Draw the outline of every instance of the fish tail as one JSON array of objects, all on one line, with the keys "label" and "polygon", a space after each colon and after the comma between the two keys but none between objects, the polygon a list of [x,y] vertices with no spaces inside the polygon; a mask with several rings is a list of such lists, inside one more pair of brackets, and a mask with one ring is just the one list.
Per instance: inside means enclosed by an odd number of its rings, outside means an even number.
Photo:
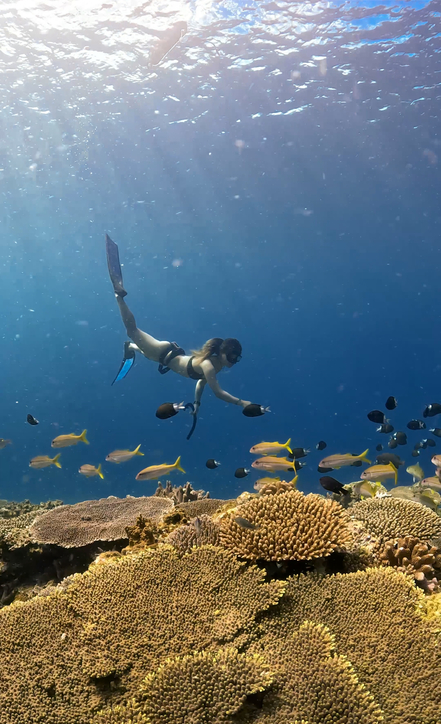
[{"label": "fish tail", "polygon": [[59,459],[61,455],[61,453],[59,453],[52,459],[52,463],[57,467],[60,468],[62,467],[60,463],[59,464]]},{"label": "fish tail", "polygon": [[394,472],[394,481],[395,485],[397,485],[398,479],[398,471],[397,469],[391,461],[390,464]]},{"label": "fish tail", "polygon": [[290,483],[293,487],[295,490],[297,487],[298,475],[296,474],[294,478],[290,481]]},{"label": "fish tail", "polygon": [[179,456],[176,461],[173,467],[179,470],[184,473],[185,473],[185,470],[181,467],[180,462],[181,460],[181,456]]},{"label": "fish tail", "polygon": [[361,453],[359,457],[365,462],[369,464],[371,464],[371,461],[366,457],[369,451],[369,449],[367,449],[362,453]]},{"label": "fish tail", "polygon": [[290,454],[292,454],[292,451],[290,447],[289,447],[291,442],[291,438],[289,438],[286,443],[285,443],[283,447],[287,449]]},{"label": "fish tail", "polygon": [[97,468],[97,472],[100,478],[103,479],[104,479],[104,476],[102,472],[102,467],[101,463],[100,463]]},{"label": "fish tail", "polygon": [[85,428],[79,437],[79,441],[80,440],[86,444],[90,444],[86,437],[87,430]]},{"label": "fish tail", "polygon": [[141,444],[139,445],[138,445],[134,451],[134,455],[136,455],[143,456],[145,454],[141,452],[140,451]]}]

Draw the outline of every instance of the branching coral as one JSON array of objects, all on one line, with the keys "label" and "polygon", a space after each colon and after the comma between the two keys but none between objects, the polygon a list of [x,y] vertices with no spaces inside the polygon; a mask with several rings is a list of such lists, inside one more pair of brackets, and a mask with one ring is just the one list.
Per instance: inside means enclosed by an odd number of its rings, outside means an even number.
[{"label": "branching coral", "polygon": [[175,504],[176,504],[210,498],[210,494],[202,490],[195,490],[190,482],[187,482],[185,486],[173,486],[170,480],[167,479],[165,489],[159,481],[154,495],[160,497],[166,497],[172,499]]},{"label": "branching coral", "polygon": [[251,649],[262,652],[271,667],[277,662],[280,650],[306,620],[327,626],[334,637],[337,651],[351,662],[359,680],[368,690],[383,712],[386,724],[439,724],[441,705],[441,639],[436,617],[427,618],[425,602],[435,597],[425,598],[423,592],[416,588],[409,577],[391,568],[375,568],[361,572],[323,577],[311,575],[290,579],[286,593],[276,611],[270,611],[261,624],[262,637]]},{"label": "branching coral", "polygon": [[283,560],[309,560],[330,555],[333,551],[344,548],[352,539],[349,518],[338,503],[313,494],[305,496],[296,490],[277,494],[255,497],[242,504],[223,518],[221,529],[221,543],[240,557],[250,560],[278,561]]},{"label": "branching coral", "polygon": [[334,638],[326,626],[305,621],[291,637],[280,642],[274,661],[276,671],[275,676],[275,684],[270,693],[264,699],[262,711],[254,720],[260,724],[284,724],[298,717],[304,717],[311,721],[329,724],[380,724],[383,720],[382,712],[369,693],[359,681],[353,667],[345,657],[336,654]]},{"label": "branching coral", "polygon": [[438,578],[441,574],[441,548],[422,542],[417,538],[410,536],[386,542],[379,556],[380,560],[383,565],[389,565],[412,575],[419,586],[428,593],[432,593],[438,590]]},{"label": "branching coral", "polygon": [[356,520],[363,522],[369,533],[379,541],[384,541],[399,537],[412,536],[425,540],[441,535],[441,518],[434,512],[417,502],[391,497],[382,497],[361,501],[352,506],[351,511],[352,517]]},{"label": "branching coral", "polygon": [[208,544],[218,546],[220,542],[220,524],[207,515],[202,515],[194,519],[187,525],[182,525],[177,528],[168,535],[166,542],[173,546],[181,555],[190,552],[192,548]]},{"label": "branching coral", "polygon": [[137,498],[130,496],[122,499],[111,496],[103,499],[86,501],[73,505],[66,505],[60,506],[38,517],[29,530],[32,539],[39,543],[54,544],[67,548],[84,546],[97,541],[107,541],[127,539],[126,527],[134,524],[138,516],[142,515],[155,521],[159,520],[169,511],[173,508],[173,502],[169,498],[151,497],[141,497]]}]

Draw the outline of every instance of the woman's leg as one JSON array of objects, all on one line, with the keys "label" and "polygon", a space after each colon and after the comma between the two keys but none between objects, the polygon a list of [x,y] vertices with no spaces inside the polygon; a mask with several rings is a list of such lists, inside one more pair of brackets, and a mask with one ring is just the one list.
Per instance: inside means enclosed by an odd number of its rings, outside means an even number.
[{"label": "woman's leg", "polygon": [[129,337],[139,348],[144,355],[149,359],[158,362],[162,354],[167,351],[170,346],[169,341],[160,341],[156,339],[148,334],[137,328],[136,322],[133,314],[128,307],[124,299],[120,295],[115,294],[120,311],[122,319]]}]

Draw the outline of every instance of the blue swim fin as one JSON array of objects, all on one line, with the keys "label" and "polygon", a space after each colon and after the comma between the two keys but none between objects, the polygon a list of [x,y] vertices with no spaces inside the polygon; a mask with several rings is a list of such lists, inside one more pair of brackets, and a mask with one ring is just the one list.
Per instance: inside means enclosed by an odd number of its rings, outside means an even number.
[{"label": "blue swim fin", "polygon": [[109,273],[115,293],[122,298],[127,295],[123,285],[123,279],[119,257],[119,253],[117,244],[111,240],[109,236],[106,233],[106,254]]},{"label": "blue swim fin", "polygon": [[135,361],[135,352],[130,346],[130,342],[126,341],[124,345],[124,357],[117,374],[111,385],[120,380],[126,377],[128,373],[132,367]]}]

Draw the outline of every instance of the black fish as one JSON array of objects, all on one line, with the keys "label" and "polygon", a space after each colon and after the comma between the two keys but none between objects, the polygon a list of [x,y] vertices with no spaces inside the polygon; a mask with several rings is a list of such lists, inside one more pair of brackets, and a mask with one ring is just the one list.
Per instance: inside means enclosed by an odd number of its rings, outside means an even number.
[{"label": "black fish", "polygon": [[185,409],[182,403],[175,403],[167,402],[169,403],[164,403],[157,408],[156,413],[156,417],[160,419],[168,419],[176,415],[181,409]]},{"label": "black fish", "polygon": [[436,446],[436,442],[434,440],[430,439],[426,439],[427,446],[434,447]]},{"label": "black fish", "polygon": [[421,440],[423,441],[418,442],[414,445],[414,449],[426,449],[427,447],[427,441],[425,440]]},{"label": "black fish", "polygon": [[396,439],[395,438],[391,438],[388,443],[388,447],[391,449],[395,449],[398,445],[398,443]]},{"label": "black fish", "polygon": [[407,443],[407,434],[401,431],[397,431],[394,435],[393,437],[399,446],[400,445],[406,445]]},{"label": "black fish", "polygon": [[382,451],[383,449],[383,445],[379,444],[376,446],[376,450],[378,451]]},{"label": "black fish", "polygon": [[321,473],[326,472],[332,471],[334,469],[332,468],[318,466],[317,470]]},{"label": "black fish", "polygon": [[389,423],[385,423],[379,426],[376,431],[381,433],[385,433],[388,434],[394,431],[394,427],[390,424]]},{"label": "black fish", "polygon": [[320,451],[325,449],[327,447],[327,443],[326,442],[321,440],[321,441],[318,442],[316,446],[316,449]]},{"label": "black fish", "polygon": [[320,478],[320,483],[325,490],[335,493],[340,494],[349,494],[349,491],[344,488],[343,484],[336,480],[334,477],[325,476]]},{"label": "black fish", "polygon": [[270,407],[264,407],[258,404],[252,403],[243,408],[242,413],[243,414],[248,417],[255,417],[264,415],[266,412],[270,412]]},{"label": "black fish", "polygon": [[436,416],[436,415],[441,414],[441,404],[437,403],[434,403],[427,405],[423,412],[423,416],[424,418]]},{"label": "black fish", "polygon": [[436,436],[439,437],[441,437],[441,428],[434,428],[429,430],[429,432],[430,432]]},{"label": "black fish", "polygon": [[293,461],[293,466],[295,471],[297,471],[306,466],[307,463],[305,462],[301,462],[295,459]]},{"label": "black fish", "polygon": [[377,463],[382,465],[386,465],[391,462],[394,466],[398,469],[400,465],[404,465],[404,461],[402,461],[398,455],[391,453],[384,452],[378,455],[376,459]]},{"label": "black fish", "polygon": [[384,413],[378,410],[373,410],[367,414],[368,419],[373,422],[378,424],[382,424],[388,422],[388,421],[385,416]]},{"label": "black fish", "polygon": [[289,459],[298,459],[306,456],[310,451],[310,450],[298,447],[297,448],[293,448],[291,453],[287,455]]},{"label": "black fish", "polygon": [[426,424],[422,421],[420,420],[414,419],[407,423],[407,428],[411,430],[417,430],[424,429],[426,428]]},{"label": "black fish", "polygon": [[39,421],[30,414],[28,414],[26,420],[27,418],[27,422],[31,425],[38,425],[39,423]]},{"label": "black fish", "polygon": [[206,461],[206,467],[209,469],[216,469],[220,464],[219,462],[213,459],[210,459]]},{"label": "black fish", "polygon": [[395,397],[391,396],[389,396],[385,404],[386,409],[390,411],[394,410],[397,406],[397,400]]},{"label": "black fish", "polygon": [[244,478],[252,471],[249,469],[247,469],[243,467],[236,469],[234,476],[237,478]]},{"label": "black fish", "polygon": [[420,450],[418,449],[414,449],[412,452],[412,457],[419,457],[420,455]]}]

